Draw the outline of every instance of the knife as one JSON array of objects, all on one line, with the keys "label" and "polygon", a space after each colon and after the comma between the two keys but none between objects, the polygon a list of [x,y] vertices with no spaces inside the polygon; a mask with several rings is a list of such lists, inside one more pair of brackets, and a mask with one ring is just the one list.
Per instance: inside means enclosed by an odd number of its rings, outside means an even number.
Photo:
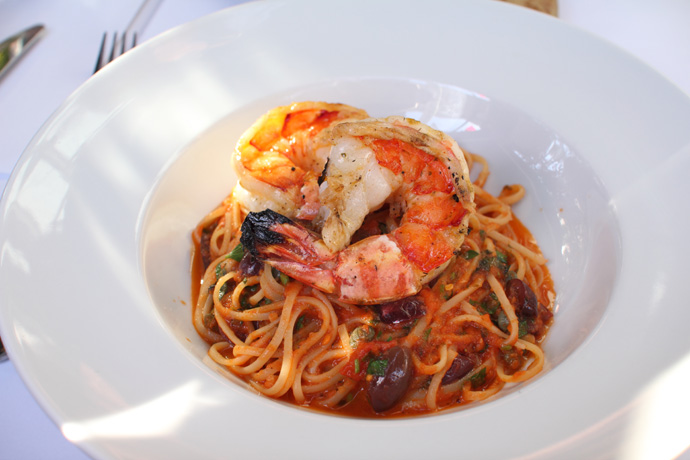
[{"label": "knife", "polygon": [[24,53],[40,36],[41,33],[44,29],[44,25],[35,25],[4,40],[0,45],[0,79],[7,71]]}]

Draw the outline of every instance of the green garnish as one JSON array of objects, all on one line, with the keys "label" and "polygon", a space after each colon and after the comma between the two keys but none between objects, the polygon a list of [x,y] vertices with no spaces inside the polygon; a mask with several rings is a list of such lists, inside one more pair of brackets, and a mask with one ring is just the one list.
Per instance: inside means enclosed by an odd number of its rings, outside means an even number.
[{"label": "green garnish", "polygon": [[470,381],[473,388],[475,388],[479,387],[485,383],[486,377],[486,369],[484,366],[482,369],[475,374],[470,377]]},{"label": "green garnish", "polygon": [[384,359],[375,359],[368,362],[367,373],[372,375],[381,376],[385,375],[385,371],[388,365],[388,360]]},{"label": "green garnish", "polygon": [[248,296],[244,295],[240,297],[240,309],[243,310],[250,308],[251,308],[251,305],[249,301]]},{"label": "green garnish", "polygon": [[493,257],[483,257],[480,261],[478,265],[478,270],[485,271],[489,271],[491,267],[494,263],[495,258]]},{"label": "green garnish", "polygon": [[219,264],[216,265],[215,272],[216,279],[219,279],[226,274],[227,274],[227,272],[220,262]]},{"label": "green garnish", "polygon": [[469,250],[463,254],[464,259],[469,260],[470,260],[478,256],[480,254],[476,251],[472,250]]},{"label": "green garnish", "polygon": [[452,296],[452,288],[451,291],[446,290],[446,286],[445,284],[441,284],[439,287],[439,293],[445,301],[446,300],[450,299]]},{"label": "green garnish", "polygon": [[228,255],[227,257],[239,262],[242,258],[244,255],[244,248],[242,244],[243,243],[239,243]]},{"label": "green garnish", "polygon": [[360,361],[358,357],[354,362],[354,370],[356,374],[360,372]]},{"label": "green garnish", "polygon": [[503,264],[506,264],[508,261],[507,255],[497,250],[496,253],[496,257],[499,262]]},{"label": "green garnish", "polygon": [[486,314],[493,315],[497,312],[500,306],[500,302],[498,298],[494,292],[492,292],[488,295],[488,299],[485,297],[481,302],[478,307],[478,311],[482,314]]},{"label": "green garnish", "polygon": [[285,275],[284,273],[280,272],[279,276],[279,280],[282,285],[287,285],[290,279],[289,276]]},{"label": "green garnish", "polygon": [[480,314],[486,314],[493,315],[497,310],[498,306],[493,303],[488,303],[490,302],[482,301],[478,307],[478,309]]},{"label": "green garnish", "polygon": [[518,336],[520,338],[521,338],[528,334],[527,325],[528,327],[527,321],[519,321]]},{"label": "green garnish", "polygon": [[429,337],[431,333],[432,329],[431,327],[430,327],[426,329],[423,334],[423,339],[424,341],[428,341]]},{"label": "green garnish", "polygon": [[219,300],[223,298],[227,292],[228,288],[227,287],[227,283],[224,283],[219,289],[218,298]]},{"label": "green garnish", "polygon": [[508,272],[507,256],[499,251],[496,251],[496,255],[492,255],[492,253],[488,251],[485,251],[483,257],[478,263],[477,270],[484,271],[489,271],[493,267],[495,267],[505,274]]},{"label": "green garnish", "polygon": [[300,316],[297,320],[294,327],[294,331],[299,331],[304,325],[305,320],[305,316]]}]

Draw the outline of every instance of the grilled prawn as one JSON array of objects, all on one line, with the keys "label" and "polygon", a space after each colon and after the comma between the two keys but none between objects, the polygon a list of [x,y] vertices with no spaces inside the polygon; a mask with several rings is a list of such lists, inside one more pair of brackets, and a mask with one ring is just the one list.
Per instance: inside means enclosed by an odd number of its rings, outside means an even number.
[{"label": "grilled prawn", "polygon": [[[321,192],[323,223],[320,234],[303,227],[285,216],[270,210],[248,214],[242,226],[242,243],[253,255],[292,277],[349,303],[374,304],[410,296],[421,290],[423,284],[439,274],[451,261],[455,249],[460,247],[466,234],[469,214],[474,208],[472,187],[463,153],[450,137],[416,121],[399,117],[390,117],[385,119],[369,119],[335,124],[318,134],[320,149],[328,149],[328,164]],[[372,212],[386,208],[386,224],[379,226],[381,232],[351,243],[353,236]]]},{"label": "grilled prawn", "polygon": [[368,116],[365,111],[347,105],[319,102],[302,102],[278,107],[265,114],[246,131],[237,143],[234,165],[240,182],[234,193],[238,200],[246,209],[255,211],[271,208],[287,216],[311,221],[320,209],[318,180],[325,166],[327,154],[320,156],[316,137],[323,129],[341,121],[351,119],[362,119]]}]

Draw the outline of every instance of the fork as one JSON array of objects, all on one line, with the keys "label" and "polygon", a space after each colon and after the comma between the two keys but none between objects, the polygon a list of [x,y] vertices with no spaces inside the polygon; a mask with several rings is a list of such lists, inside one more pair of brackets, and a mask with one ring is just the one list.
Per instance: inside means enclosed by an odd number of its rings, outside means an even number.
[{"label": "fork", "polygon": [[2,345],[2,341],[0,338],[0,362],[2,362],[8,359],[7,354],[5,350],[3,343]]},{"label": "fork", "polygon": [[113,35],[112,46],[109,54],[106,59],[105,55],[106,51],[107,32],[104,32],[94,71],[94,74],[107,64],[113,61],[113,60],[136,46],[137,36],[136,32],[132,33],[131,44],[128,46],[127,34],[126,30],[119,41],[118,40],[117,31]]},{"label": "fork", "polygon": [[137,42],[137,31],[140,31],[146,25],[153,15],[162,0],[144,0],[122,35],[123,36],[119,39],[116,31],[113,36],[110,52],[106,57],[106,50],[107,32],[104,32],[94,72],[94,74],[107,64],[136,46]]}]

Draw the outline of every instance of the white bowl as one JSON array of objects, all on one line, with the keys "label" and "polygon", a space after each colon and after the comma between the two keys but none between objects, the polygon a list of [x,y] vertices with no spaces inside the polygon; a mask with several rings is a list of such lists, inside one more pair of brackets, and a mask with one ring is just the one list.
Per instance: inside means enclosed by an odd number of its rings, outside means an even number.
[{"label": "white bowl", "polygon": [[[382,458],[511,458],[669,458],[687,449],[690,396],[683,386],[690,374],[685,260],[690,258],[683,201],[689,191],[685,175],[690,166],[690,100],[655,72],[611,46],[547,16],[499,2],[453,1],[278,0],[248,3],[185,25],[132,50],[89,80],[49,119],[19,160],[0,203],[0,332],[15,366],[40,404],[70,439],[96,458],[168,458],[284,457],[349,459],[354,455]],[[360,106],[375,115],[406,114],[450,133],[465,147],[488,157],[493,172],[489,190],[514,182],[526,184],[528,195],[516,211],[533,232],[549,260],[558,293],[556,320],[545,345],[549,368],[537,379],[485,404],[426,417],[391,420],[359,420],[300,410],[259,396],[201,364],[204,347],[190,325],[188,254],[190,229],[233,187],[229,159],[235,139],[257,116],[281,102],[320,98]]]}]

